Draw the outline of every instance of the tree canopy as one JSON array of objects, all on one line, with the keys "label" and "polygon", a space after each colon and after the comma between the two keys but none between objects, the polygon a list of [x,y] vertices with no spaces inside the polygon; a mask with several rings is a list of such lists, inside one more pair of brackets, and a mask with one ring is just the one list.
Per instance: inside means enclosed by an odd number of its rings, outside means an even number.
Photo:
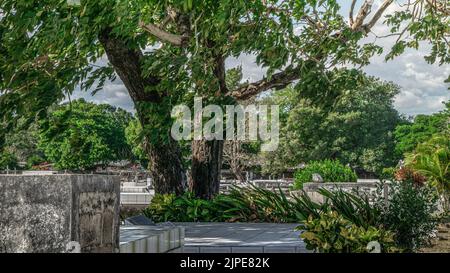
[{"label": "tree canopy", "polygon": [[[399,93],[399,87],[393,84],[369,77],[354,71],[343,70],[329,75],[330,81],[335,83],[320,89],[334,91],[323,97],[318,98],[309,92],[308,84],[296,92],[292,87],[274,94],[273,101],[280,104],[282,109],[281,118],[282,123],[279,148],[274,154],[266,154],[265,171],[275,173],[311,160],[336,159],[362,172],[377,173],[384,167],[395,165],[398,159],[394,154],[395,143],[393,133],[397,125],[403,121],[398,112],[394,109],[393,102],[394,97]],[[341,81],[347,82],[348,86],[342,85]]]},{"label": "tree canopy", "polygon": [[99,105],[82,100],[78,100],[59,106],[49,114],[49,118],[40,124],[40,133],[38,146],[44,153],[47,159],[54,164],[57,169],[81,170],[89,170],[99,165],[121,160],[132,159],[131,148],[126,142],[125,133],[125,129],[132,119],[132,115],[126,111],[104,104]]},{"label": "tree canopy", "polygon": [[449,124],[450,120],[450,101],[446,103],[446,109],[437,113],[430,115],[417,115],[412,122],[400,125],[395,129],[395,134],[396,144],[395,149],[396,153],[400,156],[413,151],[419,143],[423,143],[429,139],[435,134],[441,132],[448,129]]}]

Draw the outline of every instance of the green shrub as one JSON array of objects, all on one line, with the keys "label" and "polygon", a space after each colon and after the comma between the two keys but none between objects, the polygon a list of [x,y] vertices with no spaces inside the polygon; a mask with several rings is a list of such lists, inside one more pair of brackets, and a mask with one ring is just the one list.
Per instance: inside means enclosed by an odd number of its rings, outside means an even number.
[{"label": "green shrub", "polygon": [[380,179],[390,180],[394,179],[395,173],[397,172],[398,168],[394,167],[386,167],[388,168],[383,168],[383,169],[380,175]]},{"label": "green shrub", "polygon": [[315,218],[311,216],[297,229],[305,230],[300,236],[306,244],[307,249],[316,251],[322,253],[364,253],[369,252],[368,243],[374,241],[379,242],[382,252],[395,252],[400,250],[395,247],[393,232],[371,226],[366,228],[358,226],[345,218],[337,212],[329,210],[325,212],[320,212],[319,217]]},{"label": "green shrub", "polygon": [[0,170],[4,170],[7,169],[12,170],[18,168],[18,161],[17,157],[13,154],[6,151],[5,151],[1,153],[0,154]]},{"label": "green shrub", "polygon": [[[390,185],[387,203],[379,194],[374,206],[381,211],[380,224],[395,233],[396,244],[409,251],[414,251],[428,245],[430,241],[432,233],[436,228],[438,222],[438,218],[435,214],[437,210],[438,195],[434,189],[426,185],[422,186],[417,185],[411,180],[407,180],[400,182],[394,182]],[[382,185],[379,186],[380,192]]]},{"label": "green shrub", "polygon": [[222,198],[224,200],[216,200],[216,204],[227,209],[226,211],[229,216],[225,220],[229,221],[262,222],[289,223],[293,223],[298,221],[298,217],[293,202],[289,200],[280,189],[278,193],[253,186],[244,188],[238,187],[233,187],[226,199]]},{"label": "green shrub", "polygon": [[423,143],[418,144],[413,153],[407,154],[405,159],[407,167],[412,168],[413,170],[426,177],[427,183],[435,187],[441,195],[443,200],[444,209],[450,210],[450,131],[445,132],[433,135],[430,139]]},{"label": "green shrub", "polygon": [[361,227],[367,228],[370,226],[378,226],[380,221],[381,213],[380,209],[377,207],[372,205],[368,195],[348,192],[346,192],[340,189],[332,191],[329,191],[325,189],[319,189],[318,192],[327,199],[323,205],[322,203],[321,211],[326,211],[331,210],[336,212],[354,224]]},{"label": "green shrub", "polygon": [[35,166],[45,162],[45,159],[39,155],[32,155],[27,159],[27,163],[26,165],[27,169],[32,169],[34,165]]},{"label": "green shrub", "polygon": [[303,189],[303,183],[312,182],[312,177],[314,173],[320,174],[324,181],[325,182],[357,182],[357,176],[355,172],[349,167],[342,164],[337,160],[324,160],[322,161],[313,161],[309,162],[307,166],[302,169],[297,171],[294,176],[294,189]]},{"label": "green shrub", "polygon": [[296,209],[293,202],[288,200],[283,192],[276,193],[271,191],[252,186],[247,188],[233,187],[228,195],[221,194],[210,200],[205,200],[197,198],[190,192],[178,197],[174,195],[156,195],[153,199],[149,207],[144,210],[144,214],[156,222],[170,221],[181,222],[213,221],[218,222],[261,222],[294,223],[299,221],[298,211]]},{"label": "green shrub", "polygon": [[192,193],[188,192],[181,196],[177,197],[173,194],[159,195],[155,195],[148,208],[143,211],[144,215],[156,222],[174,221],[183,222],[188,222],[209,221],[214,220],[213,217],[214,213],[211,207],[212,205],[210,201],[205,200],[194,197]]},{"label": "green shrub", "polygon": [[365,227],[375,222],[378,215],[375,209],[371,207],[367,198],[341,191],[331,192],[322,189],[320,193],[327,197],[327,201],[323,204],[314,203],[306,194],[289,198],[280,190],[276,192],[252,186],[247,187],[233,187],[228,194],[221,194],[210,200],[197,199],[191,192],[178,197],[174,195],[156,195],[144,213],[155,222],[170,221],[208,221],[241,222],[297,223],[306,219],[310,216],[318,217],[319,213],[331,209],[335,210],[354,223]]}]

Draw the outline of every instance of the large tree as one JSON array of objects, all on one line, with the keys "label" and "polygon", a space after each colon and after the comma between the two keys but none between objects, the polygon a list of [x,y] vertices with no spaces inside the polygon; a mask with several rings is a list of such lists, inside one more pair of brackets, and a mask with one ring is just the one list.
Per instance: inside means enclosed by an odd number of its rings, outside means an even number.
[{"label": "large tree", "polygon": [[40,124],[40,130],[38,147],[43,151],[47,159],[59,169],[82,170],[91,170],[98,166],[122,160],[128,160],[132,158],[131,148],[126,142],[125,133],[125,129],[132,120],[132,115],[122,109],[111,106],[107,104],[94,104],[82,99],[64,104],[52,110],[47,119]]},{"label": "large tree", "polygon": [[[212,102],[219,103],[247,99],[269,89],[284,87],[293,81],[307,77],[311,69],[324,70],[343,63],[367,64],[371,55],[382,49],[372,43],[359,43],[380,19],[394,0],[386,0],[372,12],[373,1],[366,0],[358,6],[356,0],[352,1],[347,21],[336,1],[296,0],[227,1],[159,0],[134,1],[122,0],[82,0],[79,6],[61,0],[3,0],[0,4],[0,49],[3,53],[0,62],[1,85],[0,112],[5,128],[10,128],[17,116],[27,116],[31,119],[43,118],[46,108],[64,98],[80,83],[87,89],[95,82],[102,86],[106,79],[118,75],[125,85],[134,103],[145,137],[144,147],[148,156],[157,192],[184,192],[186,182],[179,145],[168,135],[171,123],[170,109],[190,90]],[[391,56],[401,53],[405,47],[418,47],[418,40],[430,40],[433,46],[429,61],[448,61],[448,8],[443,1],[404,1],[409,9],[404,9],[387,20],[398,40]],[[223,142],[200,140],[192,143],[191,186],[198,196],[209,198],[217,192],[221,162]],[[268,68],[264,78],[256,82],[244,84],[230,91],[225,84],[225,59],[231,56],[236,57],[243,53],[256,54],[258,64]],[[108,65],[99,67],[97,62],[105,53],[109,61]]]},{"label": "large tree", "polygon": [[326,95],[319,98],[310,92],[310,84],[300,84],[277,93],[270,99],[281,106],[281,122],[282,122],[279,148],[275,153],[265,154],[264,171],[274,173],[282,171],[290,167],[295,167],[311,160],[338,159],[343,163],[348,164],[363,173],[380,173],[382,169],[396,164],[399,158],[395,156],[394,151],[395,144],[393,133],[398,124],[404,122],[398,112],[394,109],[393,102],[394,98],[399,92],[399,87],[391,83],[383,82],[351,70],[339,70],[327,75],[327,80],[322,82],[322,89]]},{"label": "large tree", "polygon": [[450,116],[450,100],[446,104],[446,109],[437,113],[430,115],[423,115],[423,114],[415,116],[411,122],[397,126],[394,133],[396,141],[395,151],[397,155],[402,156],[406,153],[412,152],[420,142],[421,144],[431,138],[434,134],[442,132],[449,128]]}]

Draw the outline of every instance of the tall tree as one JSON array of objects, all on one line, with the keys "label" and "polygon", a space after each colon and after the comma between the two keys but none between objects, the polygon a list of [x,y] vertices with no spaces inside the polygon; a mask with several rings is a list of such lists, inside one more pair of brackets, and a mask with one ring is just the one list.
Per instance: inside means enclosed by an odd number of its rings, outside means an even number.
[{"label": "tall tree", "polygon": [[67,104],[61,105],[51,112],[48,118],[40,124],[40,133],[38,147],[44,151],[46,157],[50,162],[54,163],[56,168],[60,169],[81,170],[90,170],[94,168],[98,165],[102,165],[117,161],[131,159],[131,147],[125,142],[125,129],[132,119],[132,115],[122,109],[105,104],[95,105],[97,104],[87,102],[81,99]]},{"label": "tall tree", "polygon": [[[46,108],[64,98],[81,82],[86,89],[95,83],[102,84],[117,73],[125,85],[133,101],[145,135],[145,150],[148,155],[157,192],[184,192],[186,182],[179,145],[169,136],[170,110],[188,90],[194,90],[199,95],[217,103],[228,101],[247,99],[267,90],[284,87],[291,82],[302,78],[312,69],[325,69],[350,62],[361,65],[367,64],[370,57],[382,49],[372,43],[359,43],[380,19],[394,0],[386,0],[372,13],[373,1],[366,0],[361,4],[357,15],[353,16],[357,1],[352,1],[349,23],[343,16],[336,1],[294,0],[229,1],[157,0],[136,1],[120,0],[82,0],[79,6],[56,0],[4,0],[0,3],[1,23],[1,50],[5,53],[0,61],[1,86],[0,113],[6,129],[13,124],[16,116],[27,116],[31,119],[43,118]],[[448,9],[444,1],[423,1],[405,2],[410,8],[387,19],[394,32],[406,25],[391,55],[399,54],[406,47],[417,47],[417,40],[430,40],[433,45],[429,61],[449,61],[446,36],[448,32]],[[198,195],[208,198],[216,193],[223,144],[219,140],[193,142],[193,152],[191,184]],[[244,84],[230,91],[225,84],[225,59],[231,56],[236,57],[243,53],[256,54],[258,64],[268,68],[264,78],[256,82]],[[105,54],[110,63],[99,68],[95,62]]]},{"label": "tall tree", "polygon": [[396,141],[395,152],[400,156],[413,151],[419,143],[423,143],[429,139],[435,134],[447,130],[449,126],[450,112],[450,100],[446,104],[446,109],[437,113],[430,115],[417,115],[412,122],[407,122],[409,123],[398,125],[394,132]]},{"label": "tall tree", "polygon": [[395,165],[399,158],[395,156],[394,151],[395,144],[393,133],[397,125],[403,121],[398,112],[394,109],[393,104],[394,97],[399,93],[399,87],[390,83],[386,83],[351,70],[343,70],[328,74],[327,78],[330,82],[324,80],[322,88],[326,96],[319,98],[309,92],[310,85],[299,84],[274,95],[271,99],[280,105],[282,111],[280,119],[282,123],[279,149],[274,153],[264,154],[266,160],[264,166],[265,171],[274,173],[282,171],[289,167],[296,167],[300,164],[311,160],[338,159],[363,173],[378,173],[385,167]]}]

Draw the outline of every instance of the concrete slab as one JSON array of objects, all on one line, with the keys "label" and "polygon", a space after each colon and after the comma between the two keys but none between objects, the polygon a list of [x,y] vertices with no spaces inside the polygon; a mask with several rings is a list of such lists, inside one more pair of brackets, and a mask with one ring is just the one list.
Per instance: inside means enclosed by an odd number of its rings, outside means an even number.
[{"label": "concrete slab", "polygon": [[183,246],[184,240],[184,227],[176,226],[132,226],[127,225],[120,227],[120,253],[162,253],[170,251],[174,251]]},{"label": "concrete slab", "polygon": [[251,223],[176,223],[176,226],[185,226],[185,243],[182,252],[187,253],[265,253],[271,252],[274,253],[291,253],[308,252],[305,247],[305,243],[299,238],[300,232],[295,230],[298,224]]}]

